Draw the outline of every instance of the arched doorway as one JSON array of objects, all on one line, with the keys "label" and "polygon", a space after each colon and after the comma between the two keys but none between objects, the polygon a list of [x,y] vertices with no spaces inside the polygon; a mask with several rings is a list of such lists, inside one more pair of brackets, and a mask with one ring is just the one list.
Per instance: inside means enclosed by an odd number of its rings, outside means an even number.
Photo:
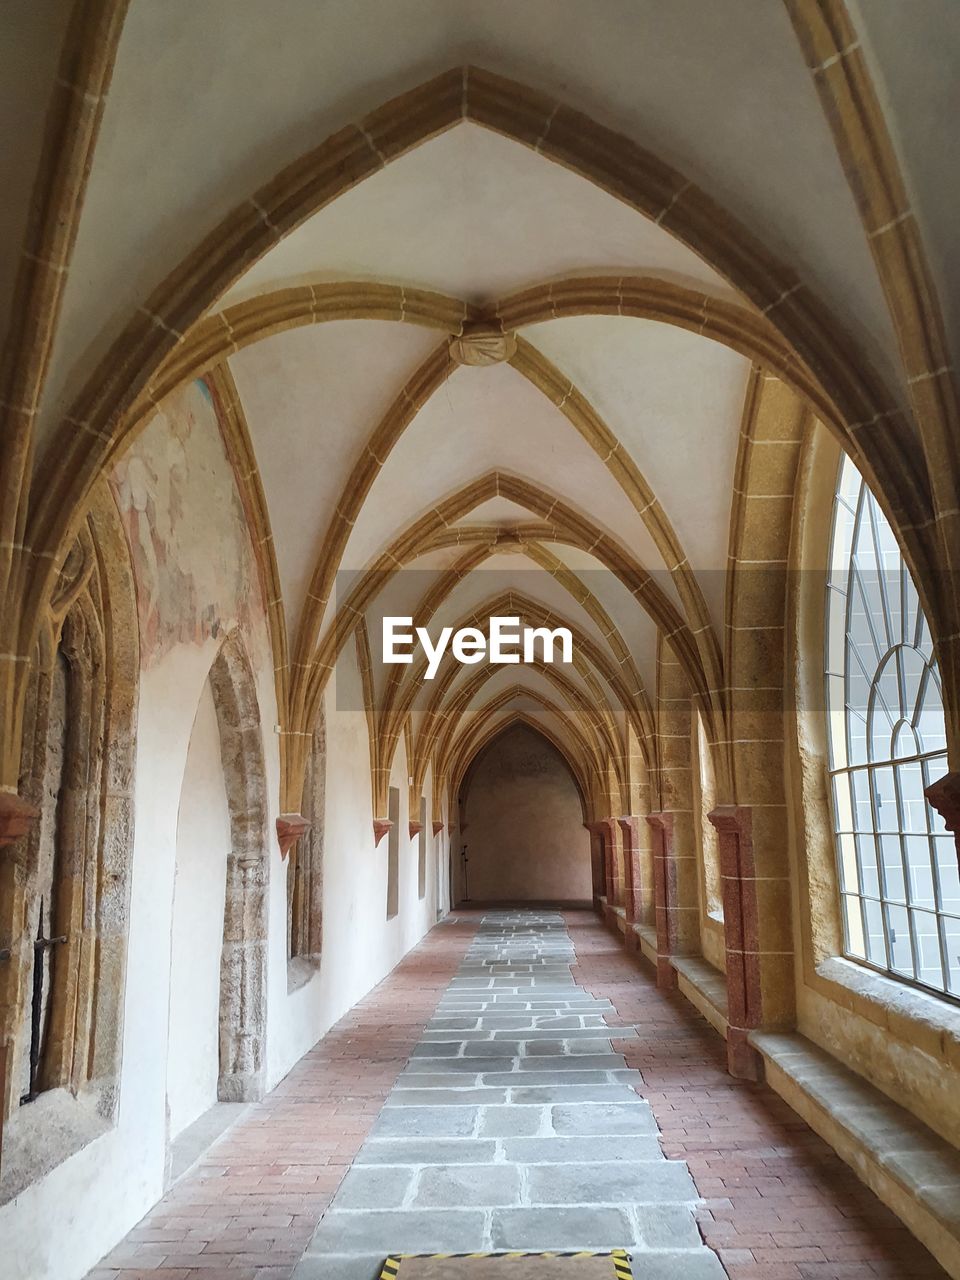
[{"label": "arched doorway", "polygon": [[202,691],[189,746],[180,803],[173,916],[167,1090],[169,1134],[174,1137],[218,1101],[252,1101],[262,1096],[265,1028],[267,839],[266,834],[266,787],[258,705],[252,670],[236,633],[223,644]]},{"label": "arched doorway", "polygon": [[589,837],[583,826],[584,813],[579,789],[563,756],[545,736],[526,723],[514,723],[495,737],[476,757],[467,772],[460,794],[461,830],[467,860],[455,859],[455,885],[457,902],[589,902],[592,892]]}]

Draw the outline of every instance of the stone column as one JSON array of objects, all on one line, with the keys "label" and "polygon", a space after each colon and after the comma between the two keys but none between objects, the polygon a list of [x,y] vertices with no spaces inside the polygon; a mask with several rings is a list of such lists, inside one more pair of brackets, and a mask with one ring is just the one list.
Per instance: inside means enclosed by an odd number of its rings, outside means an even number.
[{"label": "stone column", "polygon": [[719,852],[724,918],[728,1012],[727,1048],[729,1072],[739,1079],[758,1080],[762,1078],[762,1064],[760,1056],[748,1042],[749,1032],[763,1025],[763,1010],[757,886],[752,833],[752,815],[749,807],[730,805],[717,807],[708,816],[718,833]]}]

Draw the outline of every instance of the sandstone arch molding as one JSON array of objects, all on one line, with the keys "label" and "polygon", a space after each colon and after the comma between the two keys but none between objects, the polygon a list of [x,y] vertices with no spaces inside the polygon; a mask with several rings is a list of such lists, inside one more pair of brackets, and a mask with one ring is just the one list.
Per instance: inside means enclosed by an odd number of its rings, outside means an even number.
[{"label": "sandstone arch molding", "polygon": [[208,674],[217,714],[221,756],[229,806],[231,846],[227,865],[223,941],[220,971],[220,1009],[218,1098],[224,1102],[254,1101],[263,1096],[265,1071],[267,930],[267,895],[269,875],[267,784],[262,740],[260,712],[252,666],[237,631],[226,638]]}]

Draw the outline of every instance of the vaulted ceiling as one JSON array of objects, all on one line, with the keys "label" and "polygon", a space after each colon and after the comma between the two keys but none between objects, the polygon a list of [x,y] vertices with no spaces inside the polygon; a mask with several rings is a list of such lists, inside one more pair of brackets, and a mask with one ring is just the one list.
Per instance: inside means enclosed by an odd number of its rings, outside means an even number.
[{"label": "vaulted ceiling", "polygon": [[[563,741],[641,729],[655,697],[657,639],[685,627],[695,652],[721,651],[738,451],[754,366],[817,383],[767,319],[768,306],[672,222],[672,209],[696,183],[806,283],[905,400],[900,349],[860,215],[787,7],[776,2],[508,0],[461,6],[442,0],[240,3],[236,0],[131,0],[90,172],[36,427],[37,466],[59,451],[73,403],[133,315],[170,327],[147,300],[231,210],[244,209],[270,231],[282,229],[285,185],[273,177],[342,129],[344,156],[358,135],[378,159],[369,172],[318,189],[264,252],[227,244],[219,272],[186,307],[207,344],[175,330],[185,371],[209,376],[243,419],[263,491],[280,591],[278,615],[295,668],[326,671],[348,598],[373,636],[385,611],[458,626],[504,603],[525,616],[567,621],[582,639],[575,669],[454,672],[415,687],[418,668],[375,674],[376,711],[387,725],[394,710],[425,736],[439,707],[454,707],[464,726],[522,714]],[[942,89],[918,77],[911,47],[960,43],[957,5],[931,0],[922,6],[858,5],[873,72],[910,149],[907,173],[924,199],[933,260],[948,282],[960,274],[952,222],[960,162],[935,168],[918,138],[940,120]],[[469,62],[561,101],[528,138],[468,112],[395,151],[360,120],[389,99]],[[566,106],[646,148],[682,175],[657,217],[647,215],[611,181],[605,187],[544,143]],[[54,1],[25,8],[21,39],[52,67],[70,6]],[[14,148],[39,144],[40,88],[14,73],[0,85],[24,124]],[[19,244],[30,192],[10,179],[1,239]],[[309,704],[320,677],[312,673],[300,693]],[[958,139],[940,137],[955,161]]]}]

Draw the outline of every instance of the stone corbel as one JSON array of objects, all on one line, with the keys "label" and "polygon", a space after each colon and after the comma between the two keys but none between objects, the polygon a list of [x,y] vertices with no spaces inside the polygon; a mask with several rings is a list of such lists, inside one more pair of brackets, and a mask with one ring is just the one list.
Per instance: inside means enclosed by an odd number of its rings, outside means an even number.
[{"label": "stone corbel", "polygon": [[392,828],[393,824],[390,819],[380,818],[373,818],[373,827],[375,847],[379,845],[384,835]]},{"label": "stone corbel", "polygon": [[945,775],[931,784],[925,791],[925,795],[931,805],[941,816],[947,829],[954,835],[957,845],[958,857],[960,857],[960,772],[953,771]]},{"label": "stone corbel", "polygon": [[417,838],[426,825],[418,821],[409,821],[408,826],[409,836],[410,840]]},{"label": "stone corbel", "polygon": [[284,860],[291,849],[305,832],[313,825],[300,814],[281,814],[276,821],[276,827],[281,856]]},{"label": "stone corbel", "polygon": [[0,847],[11,845],[27,834],[39,816],[39,809],[26,801],[16,793],[11,791],[0,791]]},{"label": "stone corbel", "polygon": [[443,831],[444,827],[444,823],[441,821],[434,821],[432,825],[433,832],[434,836],[438,835]]}]

